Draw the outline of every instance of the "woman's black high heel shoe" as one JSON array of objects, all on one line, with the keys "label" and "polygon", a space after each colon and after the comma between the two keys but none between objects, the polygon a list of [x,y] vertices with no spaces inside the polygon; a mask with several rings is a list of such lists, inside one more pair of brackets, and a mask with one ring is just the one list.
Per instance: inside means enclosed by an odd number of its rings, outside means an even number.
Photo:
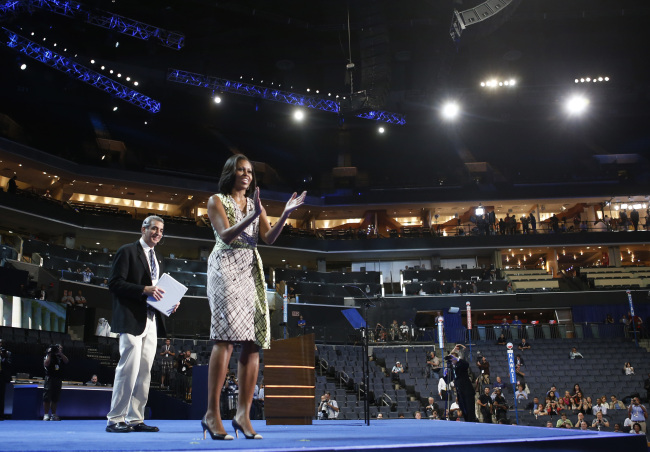
[{"label": "woman's black high heel shoe", "polygon": [[216,433],[212,432],[212,431],[207,424],[205,415],[201,421],[202,431],[203,429],[204,441],[206,438],[206,432],[208,432],[213,440],[232,440],[234,439],[231,435],[225,434]]},{"label": "woman's black high heel shoe", "polygon": [[232,421],[232,425],[235,431],[236,436],[238,439],[238,430],[242,432],[242,433],[246,439],[263,439],[263,437],[257,433],[249,434],[246,433],[241,426],[237,421],[233,419]]}]

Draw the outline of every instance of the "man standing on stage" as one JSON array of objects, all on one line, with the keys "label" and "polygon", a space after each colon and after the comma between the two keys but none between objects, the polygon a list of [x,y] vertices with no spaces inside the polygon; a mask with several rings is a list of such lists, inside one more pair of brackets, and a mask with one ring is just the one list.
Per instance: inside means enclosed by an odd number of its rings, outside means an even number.
[{"label": "man standing on stage", "polygon": [[477,422],[475,411],[475,392],[468,373],[470,365],[466,360],[460,359],[456,350],[457,346],[452,353],[444,358],[448,363],[448,373],[447,378],[453,379],[454,384],[456,391],[458,404],[463,415],[465,422]]},{"label": "man standing on stage", "polygon": [[164,290],[156,286],[160,274],[158,261],[153,249],[163,237],[164,223],[162,218],[155,216],[148,216],[144,221],[141,228],[141,237],[137,242],[124,245],[117,251],[113,263],[111,276],[108,285],[113,297],[113,308],[112,331],[120,333],[119,343],[120,359],[116,370],[110,411],[107,415],[108,420],[106,431],[115,433],[140,432],[158,432],[158,428],[144,424],[144,412],[147,401],[151,377],[151,370],[156,353],[158,334],[165,335],[165,329],[161,313],[147,304],[147,297],[151,297],[158,301],[162,299]]}]

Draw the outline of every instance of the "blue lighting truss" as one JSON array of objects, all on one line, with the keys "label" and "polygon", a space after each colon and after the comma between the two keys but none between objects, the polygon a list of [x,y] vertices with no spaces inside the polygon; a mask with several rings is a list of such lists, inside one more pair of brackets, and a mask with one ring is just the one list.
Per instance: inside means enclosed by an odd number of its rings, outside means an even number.
[{"label": "blue lighting truss", "polygon": [[[341,113],[341,108],[339,102],[331,100],[284,91],[252,84],[215,77],[169,68],[167,76],[168,81],[199,87],[211,90],[247,96],[325,111],[333,113]],[[356,117],[394,124],[402,125],[406,123],[404,115],[383,111],[365,111],[361,113],[353,112]]]},{"label": "blue lighting truss", "polygon": [[104,28],[114,30],[120,33],[143,40],[154,40],[163,46],[178,50],[184,46],[185,36],[182,34],[161,29],[157,27],[111,13],[99,10],[93,11],[84,5],[78,2],[62,0],[27,0],[30,6],[36,7],[69,17],[76,18],[81,18],[88,23]]},{"label": "blue lighting truss", "polygon": [[179,33],[169,31],[125,17],[99,10],[92,10],[80,3],[73,1],[51,0],[18,0],[12,1],[0,0],[0,20],[9,12],[14,13],[19,10],[38,8],[68,17],[81,19],[90,24],[115,31],[142,40],[153,40],[166,47],[179,50],[184,46],[185,36]]},{"label": "blue lighting truss", "polygon": [[4,0],[0,0],[0,21],[1,21],[10,15],[14,15],[19,12],[23,10],[25,6],[25,2],[20,0],[14,0],[10,1]]},{"label": "blue lighting truss", "polygon": [[8,47],[45,64],[83,82],[93,86],[149,112],[156,113],[160,111],[160,103],[144,95],[106,77],[95,71],[75,62],[71,59],[58,54],[3,27],[8,39],[5,43]]}]

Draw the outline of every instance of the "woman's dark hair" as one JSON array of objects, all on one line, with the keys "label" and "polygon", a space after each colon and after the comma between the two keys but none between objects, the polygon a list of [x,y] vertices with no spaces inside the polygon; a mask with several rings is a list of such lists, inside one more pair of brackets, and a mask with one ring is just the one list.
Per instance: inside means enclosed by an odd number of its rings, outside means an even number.
[{"label": "woman's dark hair", "polygon": [[236,170],[239,162],[242,160],[248,161],[251,165],[252,173],[252,180],[246,192],[246,196],[250,196],[254,191],[256,187],[256,178],[253,166],[249,159],[242,154],[235,154],[229,158],[224,165],[220,179],[218,189],[221,194],[229,195],[234,187]]}]

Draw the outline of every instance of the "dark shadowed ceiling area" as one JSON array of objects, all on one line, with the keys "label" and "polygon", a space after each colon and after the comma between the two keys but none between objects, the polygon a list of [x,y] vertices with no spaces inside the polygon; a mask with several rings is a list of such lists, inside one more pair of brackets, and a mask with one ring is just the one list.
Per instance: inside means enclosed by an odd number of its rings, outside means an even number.
[{"label": "dark shadowed ceiling area", "polygon": [[[278,190],[308,189],[313,193],[362,190],[371,187],[389,188],[508,184],[538,182],[612,181],[648,186],[650,78],[647,67],[647,46],[650,41],[650,4],[644,0],[518,0],[480,24],[469,26],[455,44],[449,34],[454,9],[463,11],[482,2],[463,0],[348,0],[272,1],[120,0],[87,2],[83,5],[184,34],[184,48],[173,50],[40,9],[2,16],[1,26],[57,51],[115,80],[138,80],[136,90],[162,103],[160,113],[151,114],[70,77],[7,47],[4,32],[0,49],[0,135],[79,163],[216,180],[227,157],[238,150],[260,164],[261,185]],[[367,108],[403,114],[408,122],[401,126],[309,109],[303,123],[294,122],[292,105],[179,84],[166,80],[169,67],[299,93],[341,99],[352,92],[365,91]],[[580,118],[566,116],[562,103],[575,91],[589,96],[589,110]],[[440,110],[445,100],[458,100],[462,114],[454,124],[440,119]],[[516,80],[516,87],[483,89],[479,82],[490,79]],[[608,76],[609,82],[575,84],[576,77]],[[97,138],[111,140],[112,151]],[[215,94],[223,99],[218,105],[211,100]],[[615,156],[634,155],[625,161]],[[383,124],[386,133],[376,131]]]}]

